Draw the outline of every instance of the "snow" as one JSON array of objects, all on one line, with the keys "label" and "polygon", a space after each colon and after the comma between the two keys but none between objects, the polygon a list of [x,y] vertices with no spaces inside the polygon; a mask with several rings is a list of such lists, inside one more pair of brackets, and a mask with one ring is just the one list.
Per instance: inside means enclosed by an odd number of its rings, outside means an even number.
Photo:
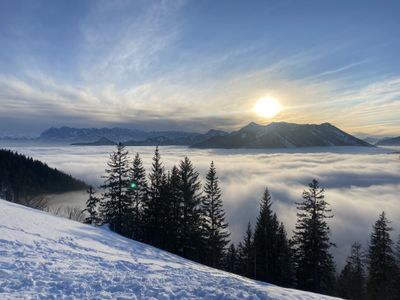
[{"label": "snow", "polygon": [[280,287],[247,279],[243,277],[206,267],[150,246],[124,238],[102,227],[94,227],[54,216],[2,200],[0,200],[0,299],[159,299],[302,299],[306,300],[335,298]]}]

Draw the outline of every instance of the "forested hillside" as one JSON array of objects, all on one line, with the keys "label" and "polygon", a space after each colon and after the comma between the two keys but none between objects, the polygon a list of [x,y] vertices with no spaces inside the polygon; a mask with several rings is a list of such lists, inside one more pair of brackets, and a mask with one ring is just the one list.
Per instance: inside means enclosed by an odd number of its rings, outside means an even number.
[{"label": "forested hillside", "polygon": [[78,180],[69,175],[50,167],[43,163],[30,157],[25,156],[9,150],[0,149],[0,196],[5,199],[14,202],[20,202],[33,197],[45,194],[60,193],[76,190],[86,189],[86,184],[82,181]]}]

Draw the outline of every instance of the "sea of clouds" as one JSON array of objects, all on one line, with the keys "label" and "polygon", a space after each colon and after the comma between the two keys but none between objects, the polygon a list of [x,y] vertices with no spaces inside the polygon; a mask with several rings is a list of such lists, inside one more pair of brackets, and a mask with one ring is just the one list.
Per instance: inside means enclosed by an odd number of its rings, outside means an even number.
[{"label": "sea of clouds", "polygon": [[[353,242],[357,241],[367,246],[372,226],[382,211],[386,212],[393,228],[392,237],[396,241],[400,233],[400,161],[399,154],[393,154],[393,149],[346,147],[294,149],[276,150],[211,150],[189,149],[185,147],[159,147],[163,162],[167,170],[186,156],[190,158],[204,180],[211,160],[215,162],[223,193],[223,199],[232,239],[235,243],[240,241],[249,220],[254,225],[263,191],[267,185],[271,193],[273,201],[273,208],[291,236],[296,220],[296,202],[301,201],[302,192],[313,178],[317,178],[325,189],[326,200],[330,203],[334,216],[329,222],[332,233],[332,241],[338,246],[331,249],[337,261],[338,267],[341,268]],[[20,146],[13,149],[48,163],[51,167],[55,167],[98,187],[101,183],[107,160],[114,147],[109,146],[95,147],[61,146]],[[83,205],[86,198],[85,193],[69,193],[53,197],[53,203],[69,206]],[[132,158],[137,151],[141,155],[146,169],[150,170],[154,147],[128,147]]]}]

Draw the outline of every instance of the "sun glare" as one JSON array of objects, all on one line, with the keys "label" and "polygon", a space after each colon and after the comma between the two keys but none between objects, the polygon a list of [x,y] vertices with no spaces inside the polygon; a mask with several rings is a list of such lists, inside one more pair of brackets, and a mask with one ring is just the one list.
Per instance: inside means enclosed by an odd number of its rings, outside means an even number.
[{"label": "sun glare", "polygon": [[270,97],[266,97],[258,100],[254,108],[254,111],[260,116],[266,118],[272,118],[278,114],[281,110],[281,106],[279,102],[274,98]]}]

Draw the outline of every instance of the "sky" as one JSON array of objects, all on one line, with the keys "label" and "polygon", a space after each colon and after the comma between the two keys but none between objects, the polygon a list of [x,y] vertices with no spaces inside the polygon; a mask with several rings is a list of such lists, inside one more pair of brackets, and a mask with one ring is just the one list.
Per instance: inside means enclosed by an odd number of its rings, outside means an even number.
[{"label": "sky", "polygon": [[[34,135],[51,126],[94,127],[106,127],[115,126],[148,130],[181,130],[202,132],[211,128],[234,130],[252,121],[264,124],[275,121],[302,123],[318,123],[329,122],[350,133],[362,136],[400,136],[400,40],[398,32],[400,25],[400,1],[321,1],[317,0],[215,1],[34,1],[2,0],[0,4],[0,135]],[[264,97],[273,97],[281,103],[282,111],[273,118],[262,118],[254,113],[253,108],[257,100]]]}]

